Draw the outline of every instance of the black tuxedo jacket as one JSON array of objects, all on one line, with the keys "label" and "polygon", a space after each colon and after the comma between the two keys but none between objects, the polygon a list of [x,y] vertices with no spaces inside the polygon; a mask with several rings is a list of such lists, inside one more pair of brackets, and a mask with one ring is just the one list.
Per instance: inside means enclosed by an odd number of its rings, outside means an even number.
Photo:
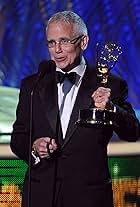
[{"label": "black tuxedo jacket", "polygon": [[[32,133],[31,145],[35,139],[48,136],[56,139],[56,141],[59,145],[58,151],[49,159],[42,159],[39,165],[35,167],[31,166],[31,179],[30,198],[31,207],[36,207],[41,206],[52,207],[52,203],[55,201],[61,202],[63,200],[64,207],[112,207],[112,190],[110,176],[108,167],[107,150],[107,145],[114,131],[118,134],[120,138],[129,141],[136,141],[138,130],[138,123],[131,105],[127,101],[127,86],[126,82],[114,76],[110,75],[108,82],[108,85],[111,89],[111,99],[117,109],[115,117],[116,126],[110,127],[105,127],[101,126],[97,127],[80,127],[75,124],[78,118],[79,109],[89,108],[92,102],[91,95],[97,88],[98,84],[95,70],[87,66],[75,103],[70,120],[64,141],[60,143],[60,136],[57,125],[59,117],[57,85],[56,83],[55,72],[47,73],[37,84],[36,81],[37,75],[34,75],[23,80],[21,87],[18,106],[17,109],[17,117],[13,127],[13,131],[11,139],[11,149],[18,157],[28,163],[29,159],[29,141],[30,117],[31,92],[35,84],[36,84],[33,96]],[[28,170],[25,178],[23,194],[23,206],[27,207],[27,192],[29,187],[28,178]]]}]

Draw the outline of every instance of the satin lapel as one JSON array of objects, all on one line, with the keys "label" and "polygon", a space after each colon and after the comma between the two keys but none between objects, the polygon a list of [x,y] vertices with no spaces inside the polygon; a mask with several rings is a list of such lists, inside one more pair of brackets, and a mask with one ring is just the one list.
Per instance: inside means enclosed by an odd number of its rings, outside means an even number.
[{"label": "satin lapel", "polygon": [[70,120],[66,135],[66,136],[63,143],[62,148],[66,145],[69,140],[76,129],[77,127],[76,122],[78,118],[79,113],[79,109],[84,109],[89,108],[92,102],[91,95],[96,88],[97,86],[97,81],[95,73],[95,71],[87,69],[84,76],[80,87],[77,96],[73,109]]},{"label": "satin lapel", "polygon": [[41,99],[44,109],[46,115],[54,132],[55,135],[56,131],[56,126],[58,110],[58,99],[57,86],[54,73],[51,73],[45,76],[40,84],[39,95]]}]

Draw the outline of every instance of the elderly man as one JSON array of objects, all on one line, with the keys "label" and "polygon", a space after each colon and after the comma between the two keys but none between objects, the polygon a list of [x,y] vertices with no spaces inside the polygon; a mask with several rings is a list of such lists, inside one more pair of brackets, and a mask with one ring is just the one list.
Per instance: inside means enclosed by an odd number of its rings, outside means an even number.
[{"label": "elderly man", "polygon": [[[13,131],[11,141],[11,149],[18,157],[30,164],[30,156],[31,144],[33,151],[33,156],[38,156],[39,160],[37,166],[29,165],[30,169],[25,178],[23,193],[22,206],[25,207],[29,206],[32,207],[44,206],[49,207],[113,207],[113,201],[111,180],[108,167],[107,152],[107,145],[114,131],[123,139],[129,141],[137,141],[138,121],[132,108],[126,99],[127,95],[127,85],[125,81],[110,75],[108,82],[108,87],[102,87],[98,86],[96,70],[90,67],[88,63],[83,56],[83,51],[87,48],[89,39],[86,25],[78,15],[70,11],[63,11],[55,14],[50,18],[46,29],[47,43],[51,59],[54,61],[56,66],[46,66],[54,68],[51,71],[46,68],[46,72],[39,78],[36,74],[23,80],[21,87],[19,102],[17,109],[17,118],[13,126]],[[97,127],[80,126],[75,124],[78,118],[79,109],[90,108],[92,102],[97,109],[105,110],[106,105],[111,104],[114,109],[114,121],[116,124],[111,127],[101,125]],[[32,115],[30,109],[30,93],[34,89]]]}]

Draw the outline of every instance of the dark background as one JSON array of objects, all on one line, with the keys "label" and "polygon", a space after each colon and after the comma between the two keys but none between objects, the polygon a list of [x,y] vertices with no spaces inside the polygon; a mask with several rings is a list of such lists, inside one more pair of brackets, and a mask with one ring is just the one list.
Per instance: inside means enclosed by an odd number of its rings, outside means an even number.
[{"label": "dark background", "polygon": [[95,63],[95,47],[97,42],[101,43],[114,42],[121,46],[123,52],[118,62],[112,71],[113,73],[117,74],[126,80],[129,85],[129,98],[136,110],[140,109],[140,80],[139,76],[140,72],[140,0],[95,0],[30,0],[0,0],[0,85],[20,88],[20,83],[22,78],[37,71],[39,62],[43,59],[49,59],[48,51],[46,46],[45,27],[48,19],[56,12],[64,10],[71,10],[79,14],[85,21],[89,30],[90,42],[89,46],[85,53],[86,57],[91,63]]}]

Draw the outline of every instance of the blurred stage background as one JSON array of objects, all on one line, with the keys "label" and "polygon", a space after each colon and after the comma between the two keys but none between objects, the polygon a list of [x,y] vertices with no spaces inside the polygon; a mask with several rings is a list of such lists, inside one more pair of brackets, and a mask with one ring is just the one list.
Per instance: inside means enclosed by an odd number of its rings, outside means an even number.
[{"label": "blurred stage background", "polygon": [[[137,114],[140,120],[140,45],[140,0],[95,0],[21,0],[0,0],[0,207],[20,207],[21,197],[21,192],[24,176],[27,166],[22,160],[18,160],[10,151],[9,146],[10,135],[12,128],[12,124],[15,118],[15,108],[17,103],[20,84],[22,79],[26,76],[38,71],[38,63],[43,59],[50,59],[46,45],[45,30],[45,26],[49,17],[55,12],[65,10],[71,10],[79,14],[85,21],[89,30],[90,42],[89,46],[85,53],[86,58],[95,65],[95,47],[97,42],[101,43],[114,42],[121,46],[123,52],[118,62],[112,72],[120,76],[126,80],[129,86],[129,98]],[[112,175],[113,181],[114,201],[115,207],[140,207],[140,142],[134,143],[121,142],[115,136],[108,148],[110,170]]]}]

